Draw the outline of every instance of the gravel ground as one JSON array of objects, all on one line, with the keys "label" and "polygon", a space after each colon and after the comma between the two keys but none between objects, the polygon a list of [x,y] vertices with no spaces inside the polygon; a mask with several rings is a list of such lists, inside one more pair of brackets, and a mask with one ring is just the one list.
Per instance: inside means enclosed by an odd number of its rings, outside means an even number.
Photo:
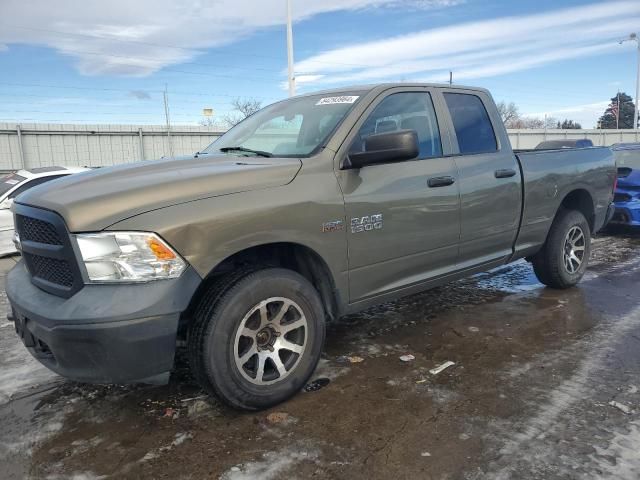
[{"label": "gravel ground", "polygon": [[[331,381],[318,391],[306,392],[270,411],[250,414],[233,412],[203,395],[181,361],[168,386],[92,386],[68,382],[38,365],[17,340],[11,323],[0,319],[0,461],[3,478],[194,478],[252,479],[309,478],[537,479],[638,479],[640,470],[640,234],[619,232],[595,238],[591,266],[580,287],[564,291],[545,289],[537,281],[524,261],[353,315],[329,327],[326,350],[315,377]],[[16,260],[1,259],[0,273],[3,277]],[[435,375],[429,371],[449,360],[456,364]],[[2,293],[0,300],[0,318],[4,318],[8,302]],[[416,358],[405,363],[399,358],[409,353]]]}]

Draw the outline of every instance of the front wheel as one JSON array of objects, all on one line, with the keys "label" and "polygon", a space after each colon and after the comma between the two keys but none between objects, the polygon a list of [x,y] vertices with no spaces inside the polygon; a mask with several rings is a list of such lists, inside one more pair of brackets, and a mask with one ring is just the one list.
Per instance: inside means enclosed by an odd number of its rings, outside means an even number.
[{"label": "front wheel", "polygon": [[541,250],[534,256],[532,261],[535,274],[542,283],[552,288],[565,289],[576,285],[581,279],[586,271],[591,249],[591,233],[589,225],[585,217],[581,212],[573,210],[561,210],[554,221],[545,243]]},{"label": "front wheel", "polygon": [[317,291],[305,278],[293,271],[276,268],[270,268],[247,274],[217,295],[204,295],[189,336],[191,367],[203,385],[224,402],[235,408],[250,410],[264,409],[284,401],[302,389],[315,369],[321,354],[325,333],[323,308]]}]

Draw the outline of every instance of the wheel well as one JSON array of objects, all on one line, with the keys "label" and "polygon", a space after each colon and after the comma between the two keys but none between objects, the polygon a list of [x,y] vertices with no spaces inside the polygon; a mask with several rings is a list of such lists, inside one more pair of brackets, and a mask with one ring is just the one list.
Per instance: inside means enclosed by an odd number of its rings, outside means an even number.
[{"label": "wheel well", "polygon": [[593,198],[587,190],[583,189],[579,189],[573,191],[566,195],[561,204],[564,208],[579,211],[585,216],[592,232],[593,232],[595,224],[595,214]]},{"label": "wheel well", "polygon": [[191,317],[190,313],[194,310],[202,293],[207,290],[209,286],[222,276],[241,267],[249,265],[286,268],[297,272],[307,279],[317,290],[321,298],[324,307],[327,320],[334,320],[338,314],[338,295],[332,275],[324,260],[314,250],[299,244],[282,242],[262,245],[245,249],[227,258],[216,266],[207,276],[195,293],[191,301],[187,316]]}]

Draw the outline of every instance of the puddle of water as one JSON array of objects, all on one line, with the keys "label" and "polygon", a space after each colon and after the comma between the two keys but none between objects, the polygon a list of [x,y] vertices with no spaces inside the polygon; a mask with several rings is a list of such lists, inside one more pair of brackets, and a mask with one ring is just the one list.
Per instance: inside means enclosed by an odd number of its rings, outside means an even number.
[{"label": "puddle of water", "polygon": [[487,272],[478,274],[473,277],[477,282],[478,288],[501,291],[508,293],[521,293],[538,290],[544,288],[544,285],[540,283],[536,277],[530,264],[524,260],[521,260],[509,265],[498,267]]}]

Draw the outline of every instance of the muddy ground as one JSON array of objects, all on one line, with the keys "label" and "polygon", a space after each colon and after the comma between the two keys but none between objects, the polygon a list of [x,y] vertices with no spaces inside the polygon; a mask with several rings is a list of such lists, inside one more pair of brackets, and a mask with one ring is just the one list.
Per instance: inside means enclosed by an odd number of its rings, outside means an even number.
[{"label": "muddy ground", "polygon": [[[285,478],[554,479],[593,478],[640,479],[640,234],[617,232],[595,238],[590,270],[579,287],[565,291],[548,290],[537,282],[528,263],[522,262],[348,317],[328,330],[326,352],[314,379],[327,377],[331,383],[316,391],[302,392],[287,403],[266,412],[249,414],[232,411],[207,398],[193,383],[184,364],[179,365],[168,386],[93,386],[71,383],[52,374],[31,359],[15,336],[12,324],[0,319],[0,478],[173,478],[274,479]],[[435,375],[428,371],[448,361],[456,364]],[[12,266],[13,260],[0,260],[2,275]],[[4,318],[7,303],[2,295],[0,318]],[[403,363],[401,355],[412,354],[416,359]]]}]

